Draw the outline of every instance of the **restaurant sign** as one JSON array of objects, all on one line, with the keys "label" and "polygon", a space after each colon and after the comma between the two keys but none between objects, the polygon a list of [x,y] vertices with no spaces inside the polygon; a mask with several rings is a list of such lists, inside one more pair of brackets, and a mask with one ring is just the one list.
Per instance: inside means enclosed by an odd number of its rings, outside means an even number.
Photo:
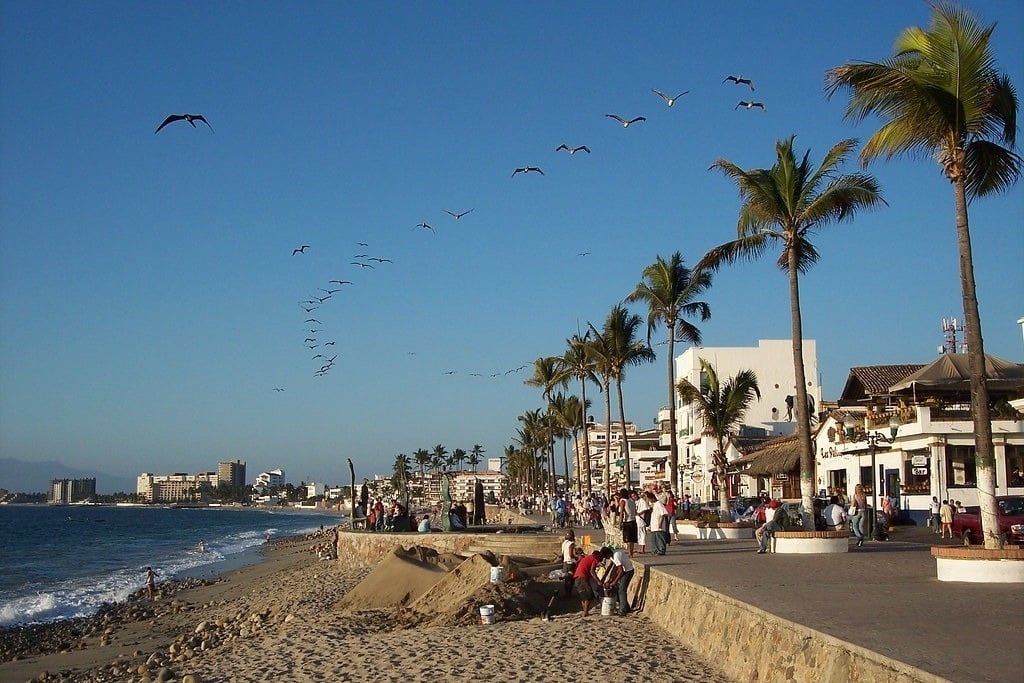
[{"label": "restaurant sign", "polygon": [[929,471],[927,467],[912,467],[912,474],[918,476],[923,476],[927,475]]},{"label": "restaurant sign", "polygon": [[928,462],[928,457],[925,455],[914,455],[911,459],[912,466],[917,467],[927,466]]}]

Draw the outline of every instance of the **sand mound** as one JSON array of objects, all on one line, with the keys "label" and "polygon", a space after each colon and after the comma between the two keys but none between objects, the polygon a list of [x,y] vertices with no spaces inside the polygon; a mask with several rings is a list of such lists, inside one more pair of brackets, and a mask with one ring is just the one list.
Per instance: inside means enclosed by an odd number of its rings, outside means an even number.
[{"label": "sand mound", "polygon": [[447,576],[450,568],[457,562],[461,562],[461,558],[453,555],[440,555],[430,548],[416,547],[407,551],[397,546],[395,550],[380,561],[370,573],[335,605],[339,609],[356,610],[379,609],[407,605]]}]

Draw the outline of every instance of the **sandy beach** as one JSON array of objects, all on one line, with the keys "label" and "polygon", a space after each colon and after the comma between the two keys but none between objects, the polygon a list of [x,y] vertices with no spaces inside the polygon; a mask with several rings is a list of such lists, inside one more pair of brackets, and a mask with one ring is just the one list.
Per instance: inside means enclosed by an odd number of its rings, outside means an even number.
[{"label": "sandy beach", "polygon": [[[457,557],[393,554],[371,568],[344,569],[334,560],[317,560],[310,539],[283,539],[272,544],[263,563],[241,569],[202,585],[182,588],[151,602],[142,596],[103,618],[93,618],[82,634],[45,641],[0,663],[0,681],[180,681],[214,683],[257,681],[417,681],[498,678],[502,680],[567,681],[597,675],[632,681],[727,681],[696,654],[681,647],[640,613],[623,618],[601,616],[599,605],[584,619],[575,598],[559,600],[546,622],[537,615],[544,606],[526,596],[521,582],[480,586],[476,564]],[[478,609],[481,599],[495,602],[499,613],[494,624],[481,624]],[[484,572],[490,566],[475,557]]]}]

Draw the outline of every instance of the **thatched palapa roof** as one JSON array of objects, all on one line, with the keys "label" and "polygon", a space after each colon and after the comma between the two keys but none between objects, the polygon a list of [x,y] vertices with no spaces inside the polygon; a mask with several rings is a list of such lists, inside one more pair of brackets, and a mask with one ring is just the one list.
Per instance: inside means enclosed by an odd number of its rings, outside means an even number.
[{"label": "thatched palapa roof", "polygon": [[730,470],[737,472],[741,471],[745,474],[752,476],[761,476],[792,472],[799,467],[800,453],[800,446],[796,433],[764,442],[759,449],[750,451],[730,464]]}]

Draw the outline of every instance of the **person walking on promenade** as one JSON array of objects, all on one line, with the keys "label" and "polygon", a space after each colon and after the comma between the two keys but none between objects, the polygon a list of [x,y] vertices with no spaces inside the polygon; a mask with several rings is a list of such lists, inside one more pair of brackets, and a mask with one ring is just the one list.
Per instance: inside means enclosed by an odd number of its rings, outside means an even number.
[{"label": "person walking on promenade", "polygon": [[630,496],[636,507],[637,543],[637,551],[642,554],[646,553],[646,548],[650,516],[650,506],[646,496],[640,496],[637,491],[632,491]]},{"label": "person walking on promenade", "polygon": [[604,577],[603,585],[607,588],[617,587],[618,605],[617,610],[618,616],[626,616],[631,610],[628,600],[628,588],[635,573],[635,568],[631,560],[625,552],[620,549],[614,550],[605,546],[601,551],[602,559],[611,559],[611,567]]},{"label": "person walking on promenade", "polygon": [[666,535],[665,529],[668,521],[667,516],[667,511],[664,504],[652,492],[648,491],[645,495],[651,511],[650,520],[650,529],[648,533],[652,539],[653,553],[657,555],[665,555],[667,550]]},{"label": "person walking on promenade", "polygon": [[620,496],[618,513],[619,511],[620,528],[622,532],[623,541],[626,545],[629,556],[633,557],[635,546],[638,540],[637,513],[636,503],[631,497],[626,489],[621,489],[619,494]]},{"label": "person walking on promenade", "polygon": [[678,541],[678,529],[676,516],[677,510],[677,500],[672,491],[669,491],[665,505],[666,511],[668,514],[668,533],[670,534],[673,541]]},{"label": "person walking on promenade", "polygon": [[867,521],[867,501],[863,486],[858,483],[855,487],[853,498],[850,506],[849,515],[853,530],[857,540],[856,547],[862,547],[865,539],[865,528]]},{"label": "person walking on promenade", "polygon": [[563,571],[565,575],[564,584],[565,596],[568,597],[571,593],[577,561],[576,552],[575,535],[574,531],[570,529],[565,535],[561,547],[563,566]]},{"label": "person walking on promenade", "polygon": [[941,534],[941,526],[940,509],[941,505],[937,497],[938,496],[933,496],[929,506],[930,518],[929,522],[935,533],[937,535]]},{"label": "person walking on promenade", "polygon": [[948,533],[948,539],[953,537],[952,529],[953,514],[953,508],[945,498],[940,505],[941,538],[947,538],[947,531]]}]

